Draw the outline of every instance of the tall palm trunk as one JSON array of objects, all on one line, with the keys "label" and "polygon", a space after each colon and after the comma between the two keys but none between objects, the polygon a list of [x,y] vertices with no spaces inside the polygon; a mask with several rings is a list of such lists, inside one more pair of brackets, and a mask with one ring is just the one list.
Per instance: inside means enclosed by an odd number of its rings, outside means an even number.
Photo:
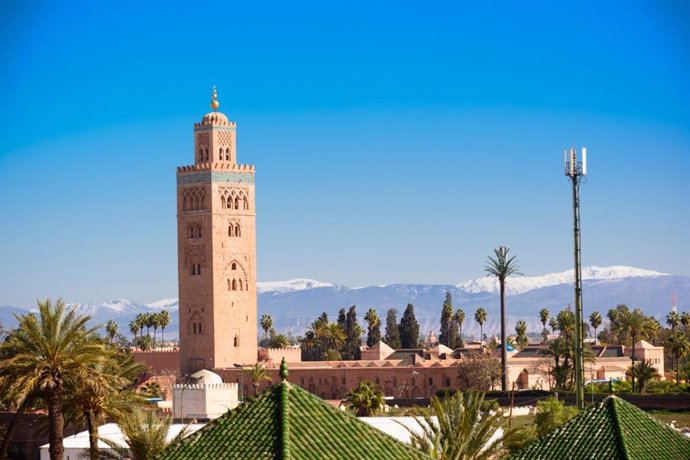
[{"label": "tall palm trunk", "polygon": [[507,368],[507,355],[506,332],[506,323],[505,300],[505,279],[499,279],[500,288],[501,330],[501,354],[502,376],[502,391],[507,391],[508,387]]},{"label": "tall palm trunk", "polygon": [[98,436],[99,436],[98,426],[95,415],[92,410],[87,410],[84,414],[86,424],[89,435],[89,456],[90,460],[98,460],[99,458]]},{"label": "tall palm trunk", "polygon": [[51,460],[63,460],[64,454],[64,447],[63,443],[64,431],[64,420],[62,408],[62,398],[64,390],[60,385],[50,391],[47,398],[48,412],[49,446],[49,454]]}]

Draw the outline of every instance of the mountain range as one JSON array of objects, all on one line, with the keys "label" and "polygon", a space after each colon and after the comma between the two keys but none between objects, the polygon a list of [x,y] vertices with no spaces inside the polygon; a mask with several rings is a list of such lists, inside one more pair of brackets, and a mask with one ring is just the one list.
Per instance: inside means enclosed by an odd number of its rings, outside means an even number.
[{"label": "mountain range", "polygon": [[[307,279],[258,283],[257,288],[259,317],[263,314],[271,314],[276,330],[298,335],[324,310],[332,321],[336,319],[338,309],[357,304],[360,322],[368,308],[375,307],[383,320],[388,309],[395,308],[400,316],[408,303],[414,304],[416,316],[423,334],[431,330],[437,332],[440,312],[447,291],[451,293],[455,309],[461,308],[467,313],[462,333],[478,335],[479,329],[473,318],[477,307],[482,306],[488,311],[488,320],[484,326],[485,333],[492,334],[499,329],[499,307],[498,284],[495,278],[485,277],[461,282],[455,285],[417,284],[394,284],[351,288],[331,283]],[[662,322],[671,307],[672,297],[677,296],[679,311],[690,310],[690,276],[677,276],[628,266],[592,267],[582,269],[584,315],[597,310],[603,315],[617,304],[624,303],[631,307],[639,307]],[[515,276],[508,279],[506,296],[509,329],[519,319],[525,319],[532,331],[539,331],[538,311],[545,306],[553,313],[573,303],[573,270],[539,276]],[[167,338],[176,338],[179,333],[177,318],[178,302],[176,298],[169,298],[146,304],[124,300],[117,300],[94,303],[74,303],[80,312],[92,316],[94,323],[105,324],[110,318],[117,322],[121,333],[129,335],[129,323],[138,313],[170,310],[172,321],[165,333]],[[14,314],[24,314],[27,310],[9,306],[0,306],[0,320],[7,328],[16,325]]]}]

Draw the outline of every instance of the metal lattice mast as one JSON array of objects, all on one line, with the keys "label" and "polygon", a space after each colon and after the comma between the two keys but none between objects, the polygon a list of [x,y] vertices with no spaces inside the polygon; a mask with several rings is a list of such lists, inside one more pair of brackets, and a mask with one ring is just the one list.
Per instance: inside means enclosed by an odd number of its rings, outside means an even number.
[{"label": "metal lattice mast", "polygon": [[578,161],[575,147],[564,151],[565,175],[571,179],[573,192],[574,247],[574,271],[575,283],[574,287],[575,301],[575,318],[576,322],[575,339],[575,382],[576,404],[578,409],[584,409],[584,363],[583,350],[584,346],[583,325],[582,287],[581,272],[580,220],[579,188],[582,178],[586,176],[587,171],[586,158],[586,148],[582,147],[582,158]]}]

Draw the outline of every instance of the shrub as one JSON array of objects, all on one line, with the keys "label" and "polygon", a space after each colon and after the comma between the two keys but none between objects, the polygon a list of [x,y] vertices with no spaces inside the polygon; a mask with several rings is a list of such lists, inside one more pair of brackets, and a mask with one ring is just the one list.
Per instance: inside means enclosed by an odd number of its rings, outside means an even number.
[{"label": "shrub", "polygon": [[550,398],[537,402],[537,413],[535,419],[536,430],[539,437],[546,435],[559,427],[571,418],[577,415],[577,408],[563,405],[564,403],[554,398]]}]

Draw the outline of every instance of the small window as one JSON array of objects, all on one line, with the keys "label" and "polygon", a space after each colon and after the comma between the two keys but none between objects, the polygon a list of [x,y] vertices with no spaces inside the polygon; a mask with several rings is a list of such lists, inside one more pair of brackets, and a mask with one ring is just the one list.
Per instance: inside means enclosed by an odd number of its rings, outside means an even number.
[{"label": "small window", "polygon": [[234,201],[234,209],[239,209],[239,198],[235,198]]},{"label": "small window", "polygon": [[221,147],[219,150],[219,160],[223,161],[223,150]]},{"label": "small window", "polygon": [[236,291],[237,289],[237,283],[235,279],[233,279],[232,282],[232,291]]},{"label": "small window", "polygon": [[201,238],[202,236],[202,229],[201,225],[198,225],[197,228],[197,238]]},{"label": "small window", "polygon": [[235,270],[237,269],[237,265],[234,261],[231,265],[231,270]]},{"label": "small window", "polygon": [[226,150],[226,160],[229,161],[230,161],[231,157],[230,154],[230,150],[228,147]]},{"label": "small window", "polygon": [[429,377],[428,380],[430,386],[433,386],[433,378],[431,377]]},{"label": "small window", "polygon": [[229,225],[228,230],[228,235],[229,237],[233,237],[234,235],[234,229],[233,225]]},{"label": "small window", "polygon": [[237,237],[241,237],[241,233],[240,226],[238,223],[235,228],[235,236]]},{"label": "small window", "polygon": [[234,347],[239,347],[239,338],[240,337],[236,336],[234,338]]},{"label": "small window", "polygon": [[198,323],[198,333],[201,334],[202,332],[202,324],[200,323]]},{"label": "small window", "polygon": [[243,285],[242,280],[239,280],[239,290],[242,291],[243,289]]},{"label": "small window", "polygon": [[248,199],[245,197],[243,200],[244,209],[247,210],[249,209]]}]

